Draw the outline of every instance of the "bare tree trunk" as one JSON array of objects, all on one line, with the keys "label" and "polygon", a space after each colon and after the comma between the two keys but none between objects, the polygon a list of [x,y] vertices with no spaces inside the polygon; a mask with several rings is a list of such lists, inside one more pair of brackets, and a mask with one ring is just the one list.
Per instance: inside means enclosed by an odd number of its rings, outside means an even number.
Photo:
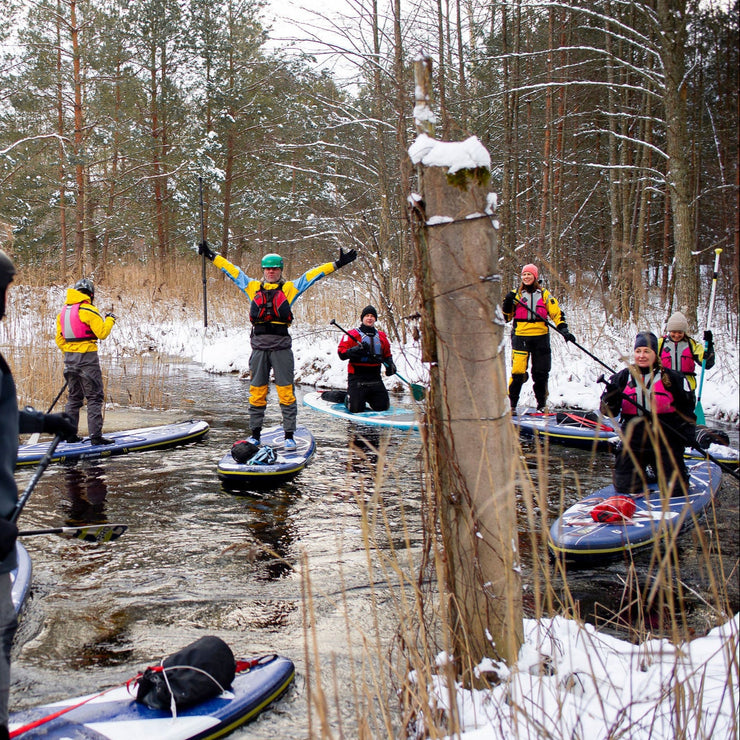
[{"label": "bare tree trunk", "polygon": [[427,224],[432,215],[441,224],[424,228],[419,244],[423,253],[420,268],[428,273],[420,279],[424,296],[423,332],[434,358],[430,370],[431,385],[426,446],[434,475],[433,486],[440,518],[452,645],[464,682],[474,683],[474,663],[483,655],[491,655],[513,664],[523,639],[522,608],[514,480],[515,448],[510,419],[503,347],[503,324],[496,316],[500,297],[497,232],[489,218],[465,219],[489,210],[488,193],[489,171],[482,168],[458,171],[452,185],[444,166],[419,167],[419,187]]},{"label": "bare tree trunk", "polygon": [[74,113],[74,144],[76,192],[76,218],[75,245],[77,272],[81,274],[85,269],[84,249],[85,243],[85,190],[84,121],[82,97],[82,85],[79,34],[76,13],[76,0],[70,0],[70,25],[73,67]]},{"label": "bare tree trunk", "polygon": [[57,37],[56,65],[57,82],[56,89],[57,97],[56,101],[57,109],[57,126],[59,137],[58,151],[59,159],[58,171],[59,185],[60,249],[60,266],[61,276],[64,281],[67,277],[67,255],[68,243],[66,212],[66,151],[63,139],[65,135],[63,89],[61,29],[62,15],[61,1],[57,0],[56,39]]}]

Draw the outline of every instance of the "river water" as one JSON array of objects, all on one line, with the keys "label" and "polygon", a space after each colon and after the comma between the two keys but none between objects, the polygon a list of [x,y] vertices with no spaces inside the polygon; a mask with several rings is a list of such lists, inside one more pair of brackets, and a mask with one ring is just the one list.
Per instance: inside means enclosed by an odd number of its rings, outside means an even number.
[{"label": "river water", "polygon": [[[397,703],[387,669],[377,667],[372,654],[386,655],[395,627],[393,577],[366,554],[365,536],[376,536],[384,552],[401,552],[413,562],[421,549],[420,480],[420,440],[414,433],[357,427],[301,405],[298,420],[313,431],[318,447],[313,463],[291,482],[273,490],[235,493],[224,490],[216,476],[216,463],[235,440],[245,437],[247,382],[234,376],[210,376],[194,364],[171,365],[166,386],[171,411],[160,413],[115,408],[107,413],[106,428],[134,428],[187,418],[205,419],[212,427],[204,442],[170,451],[137,454],[68,466],[49,466],[19,520],[23,529],[95,522],[126,523],[130,528],[118,541],[97,545],[42,535],[24,540],[34,566],[32,591],[22,616],[13,654],[11,710],[121,684],[148,666],[205,634],[219,634],[239,657],[276,652],[291,658],[297,666],[296,684],[272,710],[233,734],[233,738],[319,738],[321,714],[309,699],[323,686],[328,726],[333,737],[358,737],[358,711],[353,697],[366,695],[373,684],[380,700],[361,702],[359,713],[371,737],[402,736],[393,709]],[[567,573],[567,583],[584,616],[619,633],[629,622],[631,610],[624,608],[627,565],[619,562]],[[609,483],[611,458],[555,447],[548,456],[548,516],[556,516],[564,481],[575,475],[588,490]],[[730,571],[738,556],[736,481],[725,475],[716,510],[717,527],[707,527],[727,562],[733,612],[738,610],[737,575]],[[686,604],[697,632],[705,631],[705,601],[711,597],[710,581],[696,554],[696,538],[689,533],[682,538]],[[519,527],[524,561],[525,605],[532,571],[526,516]],[[537,476],[535,448],[524,445],[528,463]],[[24,488],[33,471],[17,472],[19,488]],[[272,390],[267,421],[278,421]],[[125,397],[125,377],[114,388]],[[649,571],[649,556],[644,556],[644,573]],[[370,511],[370,528],[361,510]],[[608,616],[619,612],[617,624]]]}]

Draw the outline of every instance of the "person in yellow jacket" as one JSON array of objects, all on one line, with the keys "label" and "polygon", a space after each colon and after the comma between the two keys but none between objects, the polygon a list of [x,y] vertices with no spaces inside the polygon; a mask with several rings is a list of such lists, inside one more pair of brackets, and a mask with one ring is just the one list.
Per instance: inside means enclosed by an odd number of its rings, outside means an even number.
[{"label": "person in yellow jacket", "polygon": [[[65,410],[71,417],[76,427],[79,423],[79,413],[83,403],[87,400],[87,418],[90,443],[94,445],[112,444],[113,440],[102,436],[104,391],[102,374],[98,354],[98,341],[108,337],[116,321],[115,314],[107,313],[104,318],[93,304],[95,294],[93,281],[84,277],[67,291],[65,303],[56,320],[56,343],[64,355],[64,376],[68,386],[68,398]],[[78,437],[75,441],[83,441]]]},{"label": "person in yellow jacket", "polygon": [[291,338],[288,330],[293,320],[291,307],[300,295],[319,280],[355,260],[357,255],[354,249],[345,252],[340,248],[338,260],[313,267],[295,281],[285,281],[282,274],[284,265],[282,257],[277,254],[267,254],[261,259],[262,279],[250,278],[240,269],[212,250],[204,240],[197,250],[225,273],[250,300],[249,318],[252,324],[251,339],[250,374],[251,378],[249,404],[250,443],[259,444],[267,402],[269,376],[273,370],[282,418],[285,438],[284,447],[287,452],[297,448],[294,438],[297,422],[297,405],[294,393],[294,361]]},{"label": "person in yellow jacket", "polygon": [[563,313],[554,297],[538,282],[538,268],[533,264],[527,264],[522,269],[521,284],[517,292],[509,292],[501,305],[506,322],[513,320],[512,335],[512,368],[509,386],[509,395],[512,411],[516,411],[522,386],[528,379],[527,368],[531,358],[533,387],[538,411],[545,411],[547,402],[549,373],[551,368],[551,353],[549,329],[549,322],[553,323],[568,342],[575,342],[575,336],[570,332]]}]

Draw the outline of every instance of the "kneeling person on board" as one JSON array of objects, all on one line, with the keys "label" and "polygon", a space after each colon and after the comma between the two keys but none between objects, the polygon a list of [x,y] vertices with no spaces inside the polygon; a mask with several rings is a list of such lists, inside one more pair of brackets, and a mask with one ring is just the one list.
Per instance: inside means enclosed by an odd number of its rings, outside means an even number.
[{"label": "kneeling person on board", "polygon": [[87,400],[87,419],[90,442],[94,445],[112,444],[114,440],[102,436],[104,391],[103,379],[98,353],[98,341],[108,337],[117,319],[113,313],[107,313],[104,318],[93,304],[95,292],[93,281],[84,277],[67,291],[65,303],[56,320],[56,343],[64,355],[64,376],[68,384],[68,398],[65,410],[72,418],[75,425],[79,425],[79,413],[83,403]]},{"label": "kneeling person on board", "polygon": [[622,432],[622,447],[617,454],[613,478],[616,492],[629,494],[642,493],[648,481],[647,467],[651,465],[657,475],[661,469],[671,495],[683,495],[687,492],[688,474],[684,459],[684,448],[693,443],[696,431],[693,398],[686,380],[679,372],[663,367],[658,356],[658,339],[652,332],[640,332],[636,338],[634,348],[634,363],[611,377],[601,398],[602,412],[613,417],[619,416]]},{"label": "kneeling person on board", "polygon": [[715,355],[712,332],[708,330],[704,332],[704,339],[707,349],[695,340],[688,335],[689,328],[687,319],[683,313],[675,312],[668,320],[666,327],[667,334],[660,339],[658,350],[661,362],[664,367],[671,368],[682,373],[687,380],[691,391],[695,392],[697,386],[696,371],[696,365],[701,366],[705,359],[705,369],[711,369],[715,363]]},{"label": "kneeling person on board", "polygon": [[348,332],[339,343],[338,352],[340,359],[349,361],[348,368],[348,386],[347,405],[350,413],[358,413],[366,410],[366,404],[374,411],[384,411],[390,407],[389,395],[381,377],[381,366],[385,367],[386,377],[395,374],[396,368],[391,355],[390,344],[386,334],[375,327],[378,311],[370,304],[361,311],[361,322],[359,327]]},{"label": "kneeling person on board", "polygon": [[[0,591],[0,740],[8,739],[8,708],[10,677],[10,650],[17,623],[12,597],[12,586],[10,574],[18,566],[15,545],[17,530],[14,523],[8,521],[13,514],[18,502],[17,489],[14,475],[18,446],[18,435],[36,432],[50,433],[68,439],[76,435],[76,427],[67,414],[45,414],[29,408],[19,411],[14,380],[7,362],[0,353],[0,519]],[[5,315],[6,293],[16,271],[12,262],[5,252],[0,249],[0,320]]]},{"label": "kneeling person on board", "polygon": [[250,300],[249,316],[252,326],[250,341],[252,350],[249,363],[251,380],[249,403],[250,443],[259,444],[267,402],[270,372],[273,371],[282,417],[286,451],[297,449],[294,435],[297,424],[297,406],[294,390],[294,359],[292,351],[292,340],[288,330],[293,320],[292,306],[299,296],[319,280],[355,260],[357,255],[354,249],[345,252],[340,248],[338,260],[311,268],[295,281],[285,281],[282,274],[284,265],[282,257],[277,254],[266,254],[261,261],[263,274],[261,279],[250,278],[237,267],[211,249],[205,241],[198,246],[199,254],[204,255],[223,271]]}]

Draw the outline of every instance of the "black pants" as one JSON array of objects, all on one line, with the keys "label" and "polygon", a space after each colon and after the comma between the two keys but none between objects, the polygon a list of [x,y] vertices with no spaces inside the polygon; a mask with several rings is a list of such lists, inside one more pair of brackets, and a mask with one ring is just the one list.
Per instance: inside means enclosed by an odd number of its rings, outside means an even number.
[{"label": "black pants", "polygon": [[390,406],[390,401],[388,392],[380,378],[376,379],[368,379],[349,376],[348,381],[348,388],[347,405],[350,413],[358,413],[366,410],[366,403],[373,411],[382,411],[387,410]]},{"label": "black pants", "polygon": [[512,408],[517,406],[522,386],[527,379],[527,366],[531,360],[531,371],[533,383],[533,389],[538,408],[543,408],[546,404],[548,393],[548,383],[551,366],[551,350],[549,333],[532,337],[512,336],[512,372],[509,387],[509,396]]},{"label": "black pants", "polygon": [[684,442],[668,432],[665,438],[659,435],[656,445],[646,429],[645,422],[638,417],[623,427],[625,438],[624,445],[617,455],[614,469],[613,480],[616,491],[620,493],[641,493],[645,490],[648,479],[646,470],[650,465],[657,475],[659,458],[666,480],[670,487],[669,495],[684,495],[688,484],[688,473],[684,459]]}]

